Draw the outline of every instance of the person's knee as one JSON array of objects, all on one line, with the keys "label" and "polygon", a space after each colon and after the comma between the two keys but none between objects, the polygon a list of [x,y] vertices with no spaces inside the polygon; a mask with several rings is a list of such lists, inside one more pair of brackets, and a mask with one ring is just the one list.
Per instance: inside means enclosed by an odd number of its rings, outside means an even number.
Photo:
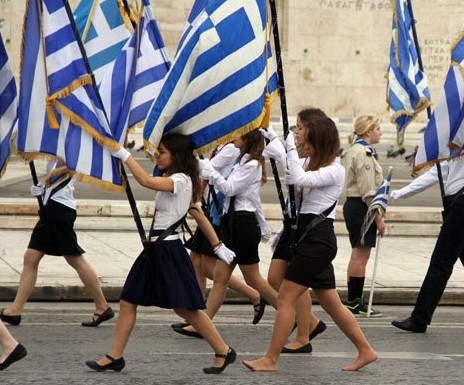
[{"label": "person's knee", "polygon": [[44,254],[35,250],[29,249],[25,252],[23,259],[23,264],[24,266],[33,267],[37,267],[39,264]]}]

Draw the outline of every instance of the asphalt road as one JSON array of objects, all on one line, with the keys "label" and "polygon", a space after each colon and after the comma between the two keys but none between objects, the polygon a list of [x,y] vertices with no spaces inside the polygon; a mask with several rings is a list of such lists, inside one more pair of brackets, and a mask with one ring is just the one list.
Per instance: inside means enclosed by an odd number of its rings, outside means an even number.
[{"label": "asphalt road", "polygon": [[[404,158],[400,156],[396,158],[386,158],[387,150],[391,147],[388,145],[377,145],[380,163],[384,169],[385,176],[389,166],[393,166],[392,189],[400,188],[404,186],[412,180],[411,173],[411,167],[405,162]],[[76,189],[76,199],[99,199],[122,200],[127,199],[125,194],[108,191],[85,183],[79,183]],[[437,207],[441,205],[441,200],[438,186],[434,186],[418,195],[407,199],[393,203],[398,206],[414,206]],[[31,184],[31,179],[26,178],[15,183],[0,188],[0,197],[30,197],[29,189]],[[267,173],[269,180],[262,188],[261,196],[263,203],[278,203],[278,197],[276,192],[276,188],[272,172],[269,164],[267,164]],[[153,191],[142,187],[134,180],[128,171],[130,185],[136,200],[149,200],[153,199],[154,195]],[[133,154],[136,158],[148,172],[151,172],[153,166],[152,162],[145,157],[143,153],[134,151]],[[279,174],[282,178],[284,173],[280,170]],[[344,197],[342,196],[340,203],[343,203]],[[27,169],[27,164],[23,166]],[[20,162],[13,159],[12,161]],[[411,151],[409,148],[407,153]]]},{"label": "asphalt road", "polygon": [[397,330],[390,325],[392,319],[407,316],[411,309],[407,307],[380,306],[384,316],[377,319],[360,319],[361,326],[379,356],[379,360],[358,372],[342,372],[341,368],[352,360],[355,355],[354,348],[319,306],[315,307],[316,314],[329,324],[327,331],[313,340],[313,354],[280,356],[280,373],[252,373],[239,363],[241,359],[251,359],[262,355],[270,339],[275,313],[273,309],[267,309],[262,321],[257,326],[251,325],[252,311],[251,305],[226,305],[222,307],[215,321],[224,338],[238,353],[237,363],[229,366],[220,376],[204,375],[200,369],[211,364],[213,355],[204,341],[172,333],[169,324],[178,321],[172,311],[148,308],[140,309],[136,327],[125,353],[126,367],[121,373],[92,373],[83,363],[88,359],[95,359],[106,353],[109,346],[114,324],[113,320],[95,329],[82,328],[79,323],[88,317],[92,310],[91,303],[31,303],[27,304],[20,327],[9,327],[10,331],[28,348],[28,356],[5,371],[0,376],[2,384],[42,384],[46,385],[79,384],[174,384],[178,385],[191,384],[252,384],[267,385],[314,384],[335,385],[346,384],[387,385],[391,384],[426,385],[462,384],[462,371],[464,366],[463,341],[464,315],[461,308],[453,307],[439,307],[432,325],[425,334],[413,334]]}]

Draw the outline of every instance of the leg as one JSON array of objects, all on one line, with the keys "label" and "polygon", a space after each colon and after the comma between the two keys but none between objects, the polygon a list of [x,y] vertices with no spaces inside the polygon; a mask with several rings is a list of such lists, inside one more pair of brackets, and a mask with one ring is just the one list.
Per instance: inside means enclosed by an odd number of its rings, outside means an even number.
[{"label": "leg", "polygon": [[443,224],[435,246],[427,273],[422,285],[411,317],[422,324],[430,324],[435,310],[440,300],[458,258],[463,258],[464,248],[464,198],[460,198],[455,203],[446,218]]},{"label": "leg", "polygon": [[319,289],[315,291],[320,301],[321,305],[324,309],[331,317],[343,333],[348,337],[358,350],[358,356],[352,363],[344,367],[343,370],[348,371],[356,371],[373,362],[377,359],[377,355],[368,342],[353,314],[343,305],[336,289]]},{"label": "leg", "polygon": [[[126,346],[135,325],[136,319],[137,305],[121,300],[118,315],[113,333],[112,341],[109,355],[117,360],[122,357]],[[106,357],[103,357],[96,362],[100,365],[106,365],[111,363],[111,360]]]},{"label": "leg", "polygon": [[[214,272],[213,286],[211,291],[206,302],[206,309],[205,314],[212,320],[220,307],[223,303],[226,294],[227,286],[229,279],[232,274],[235,265],[228,265],[222,261],[216,260],[216,266]],[[192,325],[184,327],[184,330],[195,331],[194,325],[189,322]]]},{"label": "leg", "polygon": [[[211,347],[216,354],[227,354],[229,347],[224,341],[210,318],[205,312],[200,310],[178,309],[173,309],[179,316],[183,318],[197,330]],[[224,363],[224,358],[215,357],[214,366],[221,367]]]},{"label": "leg", "polygon": [[13,351],[18,345],[19,344],[17,340],[12,336],[4,324],[0,320],[0,343],[2,348],[2,352],[0,356],[0,363],[3,363],[5,360]]},{"label": "leg", "polygon": [[75,269],[79,276],[85,287],[89,292],[95,304],[95,314],[102,314],[109,306],[105,298],[100,285],[97,274],[85,258],[85,257],[81,255],[79,256],[64,256],[68,264]]},{"label": "leg", "polygon": [[36,283],[39,263],[44,255],[44,253],[33,249],[27,249],[24,256],[23,265],[17,293],[16,294],[13,304],[6,309],[4,313],[8,315],[20,315],[23,309],[25,304],[32,293]]},{"label": "leg", "polygon": [[279,291],[277,302],[277,312],[274,325],[271,342],[263,358],[251,361],[242,361],[244,365],[253,371],[278,371],[277,361],[287,339],[291,332],[295,317],[295,306],[299,298],[308,288],[287,280],[284,280]]},{"label": "leg", "polygon": [[277,293],[271,286],[260,274],[259,267],[259,263],[248,265],[239,265],[243,275],[246,283],[253,288],[258,291],[261,297],[268,303],[275,308],[277,307]]},{"label": "leg", "polygon": [[347,271],[348,281],[348,287],[349,291],[348,300],[351,301],[358,298],[362,297],[364,281],[366,266],[370,256],[371,251],[371,247],[357,247],[352,249],[352,252]]},{"label": "leg", "polygon": [[201,254],[191,251],[189,255],[193,266],[195,271],[196,277],[202,293],[204,298],[205,297],[206,289],[206,280],[207,276],[205,276],[202,265],[203,263],[203,258],[202,254]]}]

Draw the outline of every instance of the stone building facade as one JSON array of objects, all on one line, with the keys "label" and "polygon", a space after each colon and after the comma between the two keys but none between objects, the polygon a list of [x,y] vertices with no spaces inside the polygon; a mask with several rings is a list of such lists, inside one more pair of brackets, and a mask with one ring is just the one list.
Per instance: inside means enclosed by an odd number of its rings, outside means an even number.
[{"label": "stone building facade", "polygon": [[[390,0],[277,0],[281,36],[283,61],[289,114],[293,114],[304,105],[317,105],[332,116],[350,120],[358,114],[368,112],[379,114],[388,120],[385,98],[386,74],[388,63],[388,53],[391,36],[391,24],[392,14]],[[437,100],[449,63],[449,48],[459,33],[464,20],[464,2],[460,0],[418,0],[413,2],[415,17],[423,61],[433,100]],[[152,5],[169,52],[173,54],[193,0],[152,0]],[[0,0],[0,28],[16,74],[19,67],[19,56],[25,0]],[[278,105],[274,105],[274,113],[279,114]],[[73,7],[78,0],[70,1]]]}]

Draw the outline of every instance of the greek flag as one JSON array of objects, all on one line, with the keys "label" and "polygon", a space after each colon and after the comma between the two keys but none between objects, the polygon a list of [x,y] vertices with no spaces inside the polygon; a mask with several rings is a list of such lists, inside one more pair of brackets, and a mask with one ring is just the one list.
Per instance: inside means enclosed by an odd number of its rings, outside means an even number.
[{"label": "greek flag", "polygon": [[383,216],[385,214],[387,207],[390,190],[391,179],[392,175],[392,167],[390,167],[388,171],[387,177],[377,191],[369,206],[361,228],[361,244],[364,244],[364,239],[367,232],[374,221],[377,214],[379,213]]},{"label": "greek flag", "polygon": [[464,144],[464,33],[463,31],[451,49],[451,62],[440,97],[425,130],[422,142],[418,149],[415,160],[414,173],[434,163],[461,155]]},{"label": "greek flag", "polygon": [[124,141],[127,128],[131,127],[145,119],[154,100],[160,92],[163,80],[169,69],[170,63],[166,49],[150,5],[149,0],[143,0],[138,23],[129,41],[114,62],[100,84],[99,89],[110,123],[111,129],[114,136],[118,141]]},{"label": "greek flag", "polygon": [[0,32],[0,179],[4,172],[10,156],[10,142],[13,129],[17,120],[17,90],[15,80],[9,64],[7,52],[4,45],[2,36]]},{"label": "greek flag", "polygon": [[276,95],[278,83],[268,37],[265,0],[211,0],[200,14],[177,54],[161,90],[150,111],[144,127],[145,146],[152,150],[156,149],[163,134],[171,131],[190,135],[200,153],[208,150],[261,126],[264,117],[269,111],[272,98]]},{"label": "greek flag", "polygon": [[195,1],[189,14],[188,19],[185,26],[178,45],[178,50],[181,48],[185,40],[196,23],[199,19],[199,15],[203,12],[210,0],[195,0]]},{"label": "greek flag", "polygon": [[96,83],[99,84],[115,59],[120,53],[122,49],[131,36],[131,27],[129,18],[125,10],[122,0],[81,0],[74,12],[74,16],[78,30],[84,45],[90,65],[95,77]]},{"label": "greek flag", "polygon": [[85,58],[80,48],[80,41],[75,32],[72,15],[67,2],[63,0],[28,0],[26,7],[26,15],[23,29],[24,33],[20,81],[17,148],[19,152],[27,161],[39,156],[59,159],[65,162],[70,174],[76,174],[83,179],[111,189],[122,189],[122,182],[119,172],[120,164],[103,145],[116,150],[118,145],[112,135],[99,98],[86,65]]},{"label": "greek flag", "polygon": [[396,0],[392,2],[393,8],[392,39],[390,47],[390,63],[388,72],[387,95],[387,103],[389,107],[391,118],[391,122],[396,124],[397,130],[397,141],[398,145],[403,145],[405,129],[415,116],[430,105],[430,95],[425,75],[419,67],[418,56],[418,48],[414,41],[412,26],[413,21],[408,6],[408,0]]}]

